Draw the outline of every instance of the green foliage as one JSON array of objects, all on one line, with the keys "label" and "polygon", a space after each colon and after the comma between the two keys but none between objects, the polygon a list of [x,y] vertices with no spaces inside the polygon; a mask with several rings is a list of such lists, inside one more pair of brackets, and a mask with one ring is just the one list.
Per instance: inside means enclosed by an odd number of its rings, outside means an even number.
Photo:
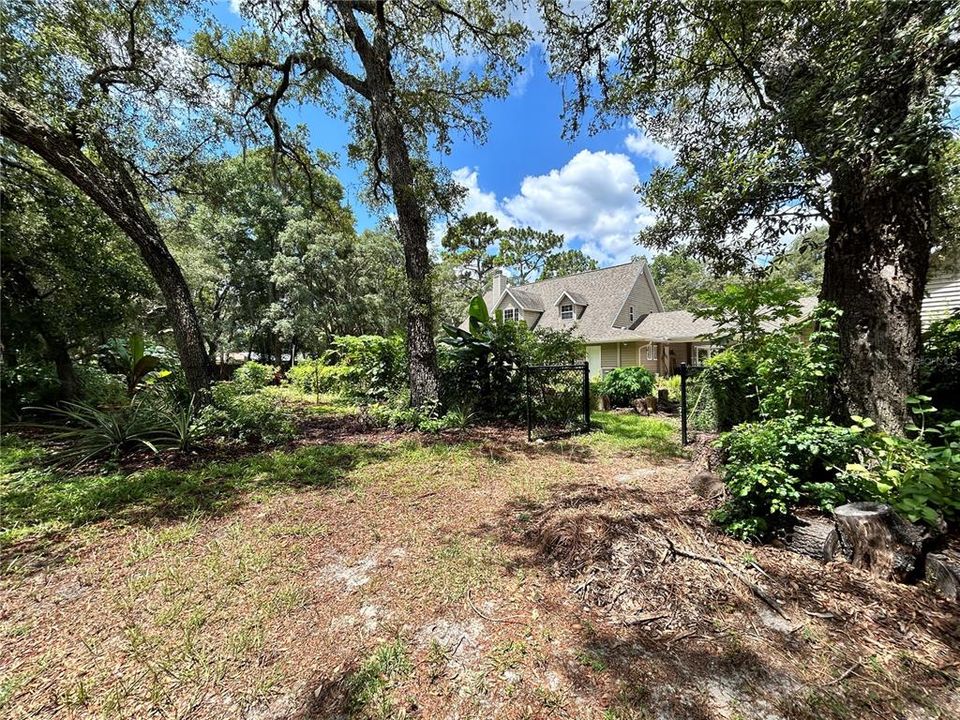
[{"label": "green foliage", "polygon": [[732,498],[713,517],[734,535],[745,538],[764,538],[790,524],[792,511],[799,505],[811,505],[827,512],[840,503],[858,500],[874,500],[890,504],[910,520],[937,524],[942,517],[950,522],[960,518],[960,421],[929,426],[924,420],[933,410],[926,396],[908,401],[920,424],[911,426],[912,437],[900,437],[880,431],[871,419],[855,417],[853,426],[845,427],[820,418],[791,413],[783,417],[739,425],[718,441],[726,457],[722,473]]},{"label": "green foliage", "polygon": [[246,442],[279,443],[293,438],[296,432],[292,414],[284,409],[278,399],[264,390],[247,392],[244,387],[231,382],[221,382],[212,387],[212,403],[204,407],[198,420],[206,432],[221,434]]},{"label": "green foliage", "polygon": [[603,395],[607,396],[614,407],[628,407],[635,400],[651,394],[654,386],[654,377],[647,368],[639,367],[622,367],[611,370],[602,380],[601,390]]},{"label": "green foliage", "polygon": [[3,417],[16,417],[23,408],[48,404],[54,402],[58,399],[60,387],[58,378],[52,365],[28,362],[11,366],[5,362],[0,365],[0,401],[2,401]]},{"label": "green foliage", "polygon": [[852,477],[838,475],[838,470],[853,456],[856,439],[849,429],[821,419],[810,419],[797,414],[789,414],[785,417],[741,424],[721,437],[719,444],[726,457],[722,472],[731,498],[713,517],[732,534],[744,538],[762,539],[789,524],[791,511],[799,504],[811,504],[825,510],[850,499],[860,499],[863,495],[862,485]]},{"label": "green foliage", "polygon": [[94,459],[117,459],[135,449],[145,447],[154,452],[159,451],[156,444],[162,433],[150,411],[142,402],[134,400],[124,407],[105,411],[87,403],[65,402],[59,407],[34,408],[53,418],[55,422],[30,424],[30,426],[49,431],[49,439],[56,443],[48,452],[54,464],[77,466]]},{"label": "green foliage", "polygon": [[522,285],[532,281],[544,268],[548,258],[553,255],[563,245],[564,237],[551,231],[539,231],[529,227],[504,229],[500,235],[500,261],[503,266],[511,269],[513,277],[517,284]]},{"label": "green foliage", "polygon": [[170,372],[160,370],[164,352],[162,348],[147,348],[143,335],[135,332],[128,338],[124,339],[116,338],[110,340],[102,346],[103,355],[102,360],[106,365],[122,374],[126,381],[127,396],[132,398],[142,387],[150,376],[159,377]]},{"label": "green foliage", "polygon": [[382,400],[396,393],[405,383],[406,358],[402,338],[398,336],[386,337],[372,335],[335,337],[324,359],[331,369],[325,372],[326,378],[321,381],[321,390],[335,391],[354,399],[372,401]]},{"label": "green foliage", "polygon": [[450,325],[444,327],[445,334],[440,340],[441,394],[445,406],[454,407],[466,402],[481,416],[519,419],[525,411],[523,378],[518,369],[525,365],[556,364],[569,364],[582,361],[585,353],[583,342],[570,331],[539,330],[531,332],[523,322],[503,321],[502,316],[491,317],[482,296],[475,296],[469,305],[468,330]]},{"label": "green foliage", "polygon": [[580,249],[570,249],[553,253],[546,258],[539,279],[547,279],[558,278],[597,269],[598,265],[596,260],[586,255]]},{"label": "green foliage", "polygon": [[699,294],[706,291],[715,291],[721,287],[722,280],[711,275],[703,264],[684,251],[680,250],[656,255],[650,263],[651,272],[665,310],[685,310],[692,311],[700,307]]},{"label": "green foliage", "polygon": [[907,400],[920,425],[912,424],[907,430],[916,437],[902,437],[882,432],[870,418],[854,417],[850,432],[858,439],[857,458],[845,465],[842,476],[859,480],[869,487],[875,496],[890,504],[912,521],[923,521],[935,526],[941,517],[949,521],[960,519],[960,421],[956,420],[946,424],[927,425],[925,418],[936,411],[929,404],[930,396],[918,396]]},{"label": "green foliage", "polygon": [[681,378],[679,374],[675,374],[670,376],[657,376],[655,388],[657,391],[666,390],[668,398],[671,402],[678,403],[681,401]]},{"label": "green foliage", "polygon": [[89,364],[75,366],[75,370],[81,398],[87,402],[98,407],[115,407],[123,405],[129,402],[127,394],[127,384],[122,376],[108,372],[98,365]]},{"label": "green foliage", "polygon": [[933,321],[923,335],[923,357],[920,386],[922,392],[930,396],[934,405],[940,410],[944,419],[960,418],[960,309],[946,317]]},{"label": "green foliage", "polygon": [[828,393],[836,375],[839,362],[837,329],[838,309],[821,302],[808,320],[800,324],[786,326],[766,333],[749,346],[741,345],[716,354],[706,362],[705,370],[689,384],[694,409],[691,413],[696,428],[726,431],[743,422],[760,418],[777,418],[792,413],[814,416],[826,414],[828,406]]},{"label": "green foliage", "polygon": [[501,264],[501,258],[492,251],[500,236],[500,231],[496,218],[486,212],[480,212],[462,218],[448,228],[441,242],[443,250],[443,259],[449,261],[456,269],[456,276],[462,297],[471,297],[477,294],[482,294],[489,286],[488,278]]},{"label": "green foliage", "polygon": [[759,277],[735,283],[726,283],[720,290],[704,290],[698,296],[700,307],[694,311],[695,316],[712,320],[717,329],[710,339],[719,344],[726,344],[732,342],[751,347],[762,341],[771,324],[780,324],[800,314],[799,300],[802,295],[802,288],[779,277]]},{"label": "green foliage", "polygon": [[235,370],[232,380],[235,384],[245,392],[254,392],[267,386],[272,384],[279,371],[277,367],[263,364],[253,361],[247,361]]}]

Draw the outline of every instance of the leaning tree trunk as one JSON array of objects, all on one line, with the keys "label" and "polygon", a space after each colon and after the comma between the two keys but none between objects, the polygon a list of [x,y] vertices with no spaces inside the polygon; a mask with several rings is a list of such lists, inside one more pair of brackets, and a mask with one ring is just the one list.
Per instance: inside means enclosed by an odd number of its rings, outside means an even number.
[{"label": "leaning tree trunk", "polygon": [[352,32],[353,41],[367,74],[367,84],[374,135],[386,158],[388,179],[397,213],[399,232],[405,258],[405,271],[408,288],[407,335],[408,368],[411,406],[418,407],[435,403],[438,398],[437,362],[433,322],[434,315],[430,257],[428,251],[429,230],[426,216],[415,186],[415,175],[395,97],[390,69],[390,52],[383,34],[379,33],[372,45],[366,40],[352,18],[352,11],[338,8]]},{"label": "leaning tree trunk", "polygon": [[826,247],[821,300],[832,302],[843,311],[838,324],[840,357],[839,380],[834,401],[838,416],[860,415],[875,420],[882,429],[901,433],[907,418],[905,399],[917,389],[920,354],[920,310],[928,268],[931,242],[931,182],[925,173],[897,184],[875,187],[860,173],[834,174],[834,204]]},{"label": "leaning tree trunk", "polygon": [[0,99],[3,136],[37,154],[104,211],[135,244],[163,295],[182,367],[190,391],[202,396],[209,387],[211,369],[202,333],[191,294],[179,266],[164,242],[159,230],[140,198],[136,185],[123,161],[105,142],[94,139],[92,143],[102,163],[102,167],[94,163],[83,151],[78,139],[55,130],[4,94]]}]

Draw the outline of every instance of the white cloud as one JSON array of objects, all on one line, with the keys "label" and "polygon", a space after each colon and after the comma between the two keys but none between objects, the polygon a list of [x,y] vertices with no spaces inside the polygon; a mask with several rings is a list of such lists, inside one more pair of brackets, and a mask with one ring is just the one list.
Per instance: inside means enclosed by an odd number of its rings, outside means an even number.
[{"label": "white cloud", "polygon": [[640,204],[635,190],[640,181],[636,169],[628,156],[618,153],[583,150],[562,167],[541,175],[524,177],[519,193],[511,197],[498,199],[494,193],[480,189],[478,171],[470,168],[461,168],[453,173],[454,179],[468,189],[463,211],[467,214],[482,211],[491,213],[505,226],[530,226],[539,230],[552,230],[562,234],[585,252],[604,264],[627,261],[641,250],[632,241],[639,230],[652,224],[655,218]]},{"label": "white cloud", "polygon": [[629,133],[625,139],[625,146],[632,153],[638,156],[647,158],[660,165],[672,165],[674,161],[674,151],[669,147],[648,136],[645,131],[634,122],[630,124],[633,131]]}]

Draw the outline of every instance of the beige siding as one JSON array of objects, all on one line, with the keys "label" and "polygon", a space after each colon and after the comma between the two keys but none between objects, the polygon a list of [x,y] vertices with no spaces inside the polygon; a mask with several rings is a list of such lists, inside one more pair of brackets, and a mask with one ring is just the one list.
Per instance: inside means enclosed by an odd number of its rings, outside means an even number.
[{"label": "beige siding", "polygon": [[[638,320],[642,315],[657,311],[656,303],[650,285],[647,281],[645,273],[641,273],[628,294],[623,306],[613,324],[618,327],[628,327]],[[634,320],[630,320],[630,307],[634,309]]]},{"label": "beige siding", "polygon": [[614,368],[619,366],[618,346],[615,342],[610,344],[601,344],[601,368]]},{"label": "beige siding", "polygon": [[960,308],[960,274],[952,277],[946,276],[932,278],[928,281],[921,311],[922,327],[926,328],[933,321],[948,314],[954,310]]},{"label": "beige siding", "polygon": [[634,342],[620,343],[620,367],[633,367],[638,365],[639,354],[638,343]]},{"label": "beige siding", "polygon": [[523,310],[523,318],[529,328],[535,328],[540,317],[540,313],[533,311]]},{"label": "beige siding", "polygon": [[496,309],[501,311],[510,308],[520,311],[520,319],[524,320],[529,328],[534,328],[536,325],[541,314],[533,311],[528,311],[521,309],[517,303],[508,295]]},{"label": "beige siding", "polygon": [[[640,365],[647,369],[652,373],[658,374],[658,363],[657,359],[660,345],[652,343],[652,355],[648,352],[651,346],[646,343],[639,343],[638,349]],[[650,359],[648,359],[648,354],[650,354]]]}]

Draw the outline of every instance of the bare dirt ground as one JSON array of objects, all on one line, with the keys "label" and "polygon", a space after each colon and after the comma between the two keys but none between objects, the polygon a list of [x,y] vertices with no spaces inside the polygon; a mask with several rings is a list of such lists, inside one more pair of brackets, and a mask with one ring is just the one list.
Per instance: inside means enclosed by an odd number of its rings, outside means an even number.
[{"label": "bare dirt ground", "polygon": [[[607,443],[602,437],[530,446],[517,431],[488,431],[441,441],[325,429],[312,442],[342,444],[353,455],[329,483],[291,482],[279,488],[254,473],[233,503],[191,513],[134,512],[69,528],[52,543],[17,542],[3,550],[0,587],[0,714],[8,718],[337,718],[952,718],[960,715],[960,614],[925,588],[879,583],[841,564],[825,565],[775,548],[746,545],[719,534],[705,518],[713,504],[689,490],[694,463],[645,443],[643,424],[634,441]],[[728,570],[672,552],[676,550],[722,559],[775,600],[769,606]],[[289,449],[305,474],[327,461],[305,440]]]}]

